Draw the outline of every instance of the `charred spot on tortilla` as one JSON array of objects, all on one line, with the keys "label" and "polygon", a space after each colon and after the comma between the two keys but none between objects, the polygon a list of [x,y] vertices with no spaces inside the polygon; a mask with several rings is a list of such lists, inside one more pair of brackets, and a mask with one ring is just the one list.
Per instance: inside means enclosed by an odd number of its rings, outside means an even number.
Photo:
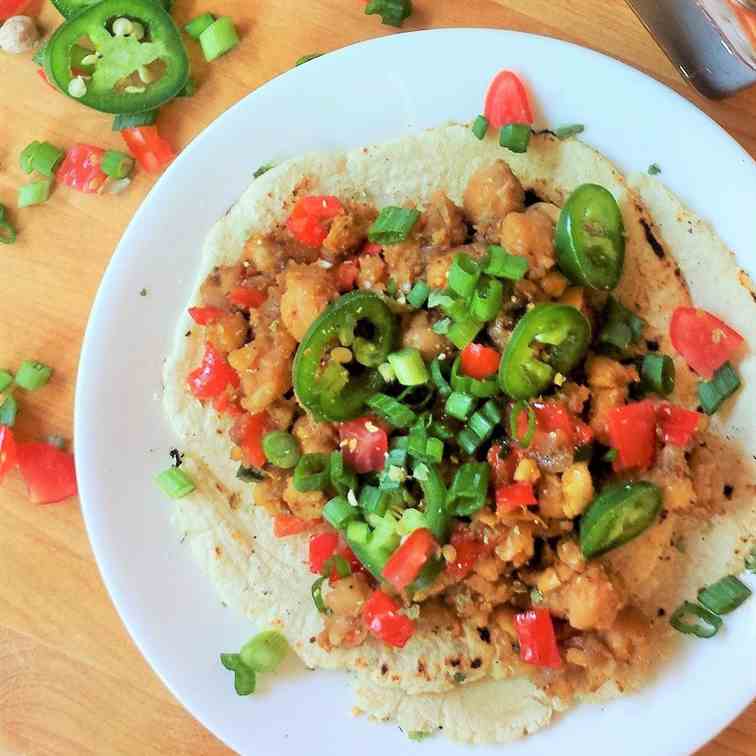
[{"label": "charred spot on tortilla", "polygon": [[659,259],[663,259],[665,256],[665,251],[663,246],[652,229],[650,223],[643,217],[641,221],[645,235],[647,241],[654,253]]},{"label": "charred spot on tortilla", "polygon": [[480,627],[477,628],[480,639],[485,643],[490,644],[491,638],[490,631],[488,627]]},{"label": "charred spot on tortilla", "polygon": [[731,500],[734,492],[734,487],[728,483],[723,486],[723,493],[726,499]]}]

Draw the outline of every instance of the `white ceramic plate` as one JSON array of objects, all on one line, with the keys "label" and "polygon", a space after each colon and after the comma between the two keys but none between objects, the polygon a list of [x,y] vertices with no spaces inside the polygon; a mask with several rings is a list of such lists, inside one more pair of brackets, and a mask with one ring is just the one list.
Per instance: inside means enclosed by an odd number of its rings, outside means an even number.
[{"label": "white ceramic plate", "polygon": [[[295,69],[265,85],[223,115],[181,154],[146,199],[121,241],[100,287],[85,339],[76,397],[76,457],[83,511],[100,570],[120,615],[146,658],[181,702],[228,745],[245,754],[359,754],[378,756],[415,746],[394,726],[376,726],[350,716],[351,699],[345,674],[308,672],[293,658],[281,675],[261,678],[259,695],[237,699],[230,675],[218,664],[218,652],[237,649],[255,629],[220,602],[169,524],[169,506],[153,485],[152,475],[168,465],[172,438],[160,409],[161,368],[176,321],[188,298],[203,237],[250,183],[254,170],[262,163],[312,150],[351,147],[384,140],[451,120],[468,120],[480,111],[490,77],[502,67],[517,69],[527,80],[539,106],[539,125],[587,124],[584,136],[626,171],[643,170],[656,161],[662,168],[664,181],[697,211],[713,223],[747,268],[756,269],[752,228],[756,196],[756,167],[747,154],[718,126],[681,97],[641,73],[594,52],[551,39],[494,30],[443,30],[391,36],[352,46]],[[720,731],[756,694],[756,600],[728,619],[726,631],[710,642],[688,642],[682,655],[645,692],[602,707],[582,707],[535,736],[507,748],[509,754],[542,754],[557,745],[563,755],[611,752],[614,756],[689,753]],[[441,756],[471,752],[438,736],[421,746]],[[476,748],[478,754],[501,753],[502,748]]]}]

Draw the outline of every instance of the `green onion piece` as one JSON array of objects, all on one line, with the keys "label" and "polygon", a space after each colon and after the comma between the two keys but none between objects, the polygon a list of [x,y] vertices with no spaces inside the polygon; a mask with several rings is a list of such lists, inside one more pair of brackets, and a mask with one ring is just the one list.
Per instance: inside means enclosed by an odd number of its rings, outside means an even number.
[{"label": "green onion piece", "polygon": [[488,119],[483,115],[478,115],[474,121],[472,127],[472,131],[475,137],[480,140],[483,140],[487,132],[489,125]]},{"label": "green onion piece", "polygon": [[236,693],[240,696],[244,696],[252,694],[255,690],[256,686],[256,675],[253,669],[246,666],[241,659],[240,654],[221,654],[220,657],[221,662],[226,669],[234,672],[234,685]]},{"label": "green onion piece", "polygon": [[288,469],[295,467],[301,457],[301,449],[298,441],[292,434],[282,431],[271,431],[264,435],[262,441],[262,448],[266,458],[270,463],[277,467],[284,469]]},{"label": "green onion piece", "polygon": [[34,171],[48,177],[52,177],[55,170],[64,157],[64,151],[47,142],[42,142],[34,141],[28,145],[22,152],[20,158],[20,164],[23,171],[28,174]]},{"label": "green onion piece", "polygon": [[445,441],[451,440],[454,436],[453,431],[445,424],[439,421],[433,420],[429,429],[429,433],[433,436]]},{"label": "green onion piece", "polygon": [[16,374],[15,381],[17,385],[26,390],[30,391],[34,391],[46,385],[53,373],[53,369],[40,362],[30,360],[26,360],[20,366]]},{"label": "green onion piece", "polygon": [[741,387],[741,382],[737,373],[728,361],[715,372],[711,380],[698,383],[698,395],[701,406],[706,414],[711,415],[715,413],[726,399],[733,395]]},{"label": "green onion piece", "polygon": [[461,355],[458,355],[453,363],[451,372],[450,381],[453,390],[463,393],[471,394],[478,398],[487,398],[495,396],[499,391],[498,381],[495,375],[485,379],[475,379],[461,374]]},{"label": "green onion piece", "polygon": [[13,396],[8,394],[0,406],[0,426],[14,427],[15,422],[18,411],[18,406],[16,401]]},{"label": "green onion piece", "polygon": [[335,554],[326,560],[321,571],[322,576],[330,577],[334,571],[341,579],[349,576],[353,573],[350,566],[345,557]]},{"label": "green onion piece", "polygon": [[493,433],[496,427],[501,421],[501,414],[497,406],[493,401],[489,400],[478,411],[473,413],[468,422],[467,428],[478,436],[481,441],[487,440]]},{"label": "green onion piece", "polygon": [[609,296],[605,312],[605,324],[599,335],[598,341],[623,351],[632,343],[637,342],[641,337],[646,324],[643,320],[619,302],[613,296]]},{"label": "green onion piece", "polygon": [[402,536],[408,535],[418,529],[428,528],[427,520],[424,513],[414,508],[409,508],[403,511],[401,518],[397,525],[397,531]]},{"label": "green onion piece", "polygon": [[253,174],[253,179],[256,179],[263,175],[269,171],[274,167],[274,163],[268,163],[262,165],[257,168]]},{"label": "green onion piece", "polygon": [[326,504],[323,510],[323,516],[336,530],[342,530],[350,522],[359,516],[356,508],[352,507],[344,496],[338,496],[329,500]]},{"label": "green onion piece", "polygon": [[461,393],[454,391],[447,399],[445,409],[447,414],[460,420],[466,420],[469,415],[472,411],[475,405],[475,398],[468,394]]},{"label": "green onion piece", "polygon": [[184,87],[177,93],[176,97],[192,97],[196,93],[198,86],[197,82],[194,78],[190,77],[187,81]]},{"label": "green onion piece", "polygon": [[321,576],[313,582],[311,589],[311,593],[314,605],[315,605],[319,613],[324,614],[329,614],[331,613],[325,604],[322,594],[322,585],[328,578],[324,576]]},{"label": "green onion piece", "polygon": [[297,67],[313,60],[322,56],[324,53],[313,53],[304,55],[298,59],[295,63],[295,67]]},{"label": "green onion piece", "polygon": [[181,468],[171,467],[156,475],[155,481],[164,494],[173,499],[179,499],[191,493],[195,490],[195,484]]},{"label": "green onion piece", "polygon": [[450,318],[446,317],[439,320],[432,324],[431,329],[433,332],[439,335],[447,335],[450,328],[452,322]]},{"label": "green onion piece", "polygon": [[452,305],[455,300],[447,290],[443,289],[432,289],[429,295],[427,308],[432,308],[441,307],[445,309],[451,305]]},{"label": "green onion piece", "polygon": [[154,125],[157,121],[158,109],[136,113],[128,113],[115,115],[112,126],[112,131],[121,131],[126,129],[144,126]]},{"label": "green onion piece", "polygon": [[484,264],[484,272],[495,277],[508,279],[516,281],[522,279],[528,270],[529,265],[526,258],[514,255],[507,252],[499,245],[489,245],[487,258]]},{"label": "green onion piece", "polygon": [[494,319],[498,314],[502,304],[503,298],[503,286],[501,282],[493,278],[485,277],[481,277],[472,296],[470,307],[470,312],[473,318],[482,322],[486,322]]},{"label": "green onion piece", "polygon": [[6,209],[4,205],[0,204],[0,243],[7,244],[13,244],[16,240],[17,234],[15,229],[5,217]]},{"label": "green onion piece", "polygon": [[279,632],[270,630],[259,633],[247,642],[240,650],[240,656],[243,663],[257,673],[270,673],[275,671],[284,659],[289,649],[287,639]]},{"label": "green onion piece", "polygon": [[632,332],[630,328],[626,323],[618,321],[613,321],[606,324],[599,335],[599,342],[616,348],[623,351],[632,343]]},{"label": "green onion piece", "polygon": [[52,181],[51,179],[42,179],[28,183],[18,189],[18,207],[23,208],[41,204],[47,201],[49,197]]},{"label": "green onion piece", "polygon": [[454,292],[465,299],[471,297],[477,284],[480,273],[480,268],[477,262],[467,255],[463,253],[459,253],[454,257],[453,262],[448,274],[448,280],[449,288]]},{"label": "green onion piece", "polygon": [[618,455],[618,450],[615,448],[611,448],[600,458],[604,461],[608,463],[613,463],[617,459]]},{"label": "green onion piece", "polygon": [[229,52],[239,44],[239,37],[233,21],[230,17],[225,16],[216,20],[199,35],[199,40],[205,59],[210,62]]},{"label": "green onion piece", "polygon": [[641,377],[645,390],[654,393],[664,396],[671,394],[675,386],[675,368],[674,363],[670,356],[656,353],[648,353],[644,356],[641,368]]},{"label": "green onion piece", "polygon": [[563,140],[582,133],[586,130],[584,124],[572,124],[570,125],[563,126],[554,130],[554,134],[558,139]]},{"label": "green onion piece", "polygon": [[468,299],[461,298],[456,296],[450,297],[442,306],[443,311],[455,322],[468,320],[470,316],[469,315]]},{"label": "green onion piece", "polygon": [[657,163],[654,163],[649,166],[647,171],[649,175],[657,175],[661,173],[662,171],[660,167]]},{"label": "green onion piece", "polygon": [[363,521],[352,521],[347,525],[346,536],[348,541],[356,543],[358,545],[363,546],[367,544],[370,536],[370,529],[367,523]]},{"label": "green onion piece", "polygon": [[207,12],[196,17],[185,25],[184,30],[190,36],[195,39],[199,39],[200,35],[213,24],[216,19],[211,13]]},{"label": "green onion piece", "polygon": [[487,494],[490,474],[490,466],[485,462],[470,462],[462,465],[458,468],[451,486],[447,495],[447,504],[455,507],[455,515],[460,516],[470,516],[481,509],[485,503]]},{"label": "green onion piece", "polygon": [[[697,604],[686,601],[671,615],[670,622],[673,628],[686,635],[693,635],[699,638],[707,639],[716,635],[723,623],[720,617]],[[691,622],[689,618],[695,618]]]},{"label": "green onion piece", "polygon": [[468,319],[460,320],[454,323],[449,330],[447,337],[458,349],[462,350],[473,341],[484,325],[476,320],[469,318]]},{"label": "green onion piece", "polygon": [[390,206],[382,209],[377,218],[370,227],[368,231],[368,238],[372,242],[384,245],[394,245],[404,241],[410,233],[420,216],[419,210]]},{"label": "green onion piece", "polygon": [[134,166],[134,159],[130,156],[115,150],[107,150],[104,155],[101,162],[101,169],[104,173],[112,178],[119,179],[126,178],[132,173]]},{"label": "green onion piece", "polygon": [[326,489],[329,483],[329,455],[324,453],[312,453],[310,454],[304,454],[299,460],[294,470],[293,483],[295,489],[300,492],[318,491],[322,491]]},{"label": "green onion piece", "polygon": [[391,297],[395,297],[397,293],[397,286],[396,282],[393,278],[389,278],[386,284],[386,294]]},{"label": "green onion piece", "polygon": [[426,383],[430,377],[427,368],[419,351],[413,347],[405,347],[405,348],[388,355],[388,361],[395,373],[397,379],[400,384],[406,386],[414,386]]},{"label": "green onion piece", "polygon": [[366,403],[368,407],[374,411],[379,417],[387,422],[395,428],[408,428],[416,422],[417,416],[415,412],[402,404],[392,397],[382,393],[376,393]]},{"label": "green onion piece", "polygon": [[412,288],[407,296],[407,304],[414,309],[420,309],[427,301],[430,292],[430,288],[425,281],[417,281]]},{"label": "green onion piece", "polygon": [[751,549],[744,562],[745,567],[748,571],[756,574],[756,546]]},{"label": "green onion piece", "polygon": [[357,477],[355,472],[346,465],[342,452],[334,451],[330,453],[329,466],[329,475],[331,484],[338,494],[345,495],[350,491],[356,491],[358,487]]},{"label": "green onion piece", "polygon": [[426,449],[425,454],[427,459],[434,463],[439,464],[443,458],[444,444],[441,439],[433,437],[429,437],[426,443]]},{"label": "green onion piece", "polygon": [[403,21],[411,15],[413,9],[411,0],[370,0],[365,9],[365,15],[380,14],[383,25],[388,25],[396,27],[401,27]]},{"label": "green onion piece", "polygon": [[4,391],[13,383],[14,379],[13,374],[6,370],[0,370],[0,392]]},{"label": "green onion piece", "polygon": [[396,381],[396,376],[394,370],[388,362],[386,362],[379,365],[377,369],[383,379],[386,383],[390,383]]},{"label": "green onion piece", "polygon": [[389,504],[390,496],[376,487],[367,485],[362,487],[359,497],[359,507],[368,515],[372,514],[380,516],[384,516]]},{"label": "green onion piece", "polygon": [[736,609],[751,596],[752,591],[735,576],[728,575],[712,585],[699,590],[698,595],[699,603],[714,614],[721,615],[729,613]]},{"label": "green onion piece", "polygon": [[[532,441],[536,430],[536,416],[532,407],[524,400],[518,400],[511,408],[509,419],[509,423],[510,435],[521,448],[527,448]],[[527,412],[527,430],[521,438],[518,434],[518,421],[519,415],[523,412]]]},{"label": "green onion piece", "polygon": [[34,169],[34,155],[37,148],[41,143],[38,141],[33,141],[24,148],[20,154],[19,161],[20,166],[23,172],[30,175]]},{"label": "green onion piece", "polygon": [[449,383],[443,374],[442,364],[438,357],[437,357],[431,362],[430,369],[431,378],[434,384],[442,398],[447,398],[452,393],[452,389]]},{"label": "green onion piece", "polygon": [[475,453],[482,443],[482,441],[479,436],[468,428],[464,428],[457,436],[457,442],[466,454],[471,455],[475,454]]},{"label": "green onion piece", "polygon": [[501,128],[499,138],[499,145],[515,153],[526,153],[527,151],[532,131],[530,126],[526,124],[510,124]]},{"label": "green onion piece", "polygon": [[423,459],[425,455],[427,439],[427,430],[423,424],[417,423],[410,431],[407,437],[407,454],[412,457]]},{"label": "green onion piece", "polygon": [[236,474],[237,479],[250,483],[258,482],[265,479],[265,474],[259,469],[255,467],[240,465]]}]

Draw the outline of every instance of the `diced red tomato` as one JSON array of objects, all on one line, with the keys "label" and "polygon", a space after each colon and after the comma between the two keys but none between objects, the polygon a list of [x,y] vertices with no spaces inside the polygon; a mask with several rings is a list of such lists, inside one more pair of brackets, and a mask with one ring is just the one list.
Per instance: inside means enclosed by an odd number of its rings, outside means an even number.
[{"label": "diced red tomato", "polygon": [[149,172],[157,172],[169,164],[175,156],[175,152],[169,143],[159,133],[157,126],[151,125],[128,128],[121,131],[121,135],[129,151],[143,169]]},{"label": "diced red tomato", "polygon": [[460,580],[467,576],[477,561],[486,551],[486,545],[477,539],[467,529],[457,529],[452,535],[450,542],[455,550],[455,555],[454,560],[448,563],[446,567],[446,572],[453,577]]},{"label": "diced red tomato", "polygon": [[237,373],[228,363],[225,357],[211,342],[206,342],[205,352],[200,366],[189,374],[187,381],[192,394],[197,398],[201,400],[211,399],[217,396],[229,385],[239,387],[239,378]]},{"label": "diced red tomato", "polygon": [[663,442],[683,447],[688,445],[692,440],[701,420],[701,414],[664,402],[657,405],[656,410],[656,417]]},{"label": "diced red tomato", "polygon": [[6,426],[0,426],[0,482],[1,484],[6,474],[16,466],[18,461],[17,454],[17,446],[11,429]]},{"label": "diced red tomato", "polygon": [[323,521],[319,519],[313,520],[304,520],[292,515],[279,514],[274,517],[274,535],[278,538],[287,537],[305,532],[320,524]]},{"label": "diced red tomato", "polygon": [[225,312],[223,309],[217,307],[207,306],[201,307],[192,307],[187,310],[191,318],[199,325],[209,325],[217,322],[224,316]]},{"label": "diced red tomato", "polygon": [[461,368],[464,375],[480,380],[487,378],[498,371],[501,355],[498,351],[490,347],[474,343],[470,343],[464,349],[461,354]]},{"label": "diced red tomato", "polygon": [[349,260],[341,263],[337,269],[337,288],[342,293],[350,291],[355,288],[359,271],[359,266],[356,260]]},{"label": "diced red tomato", "polygon": [[310,571],[315,574],[320,574],[329,558],[335,554],[340,542],[340,538],[339,534],[333,531],[313,535],[310,540],[309,547],[309,563]]},{"label": "diced red tomato", "polygon": [[367,255],[379,255],[383,251],[383,247],[376,243],[370,242],[366,242],[362,249],[362,254]]},{"label": "diced red tomato", "polygon": [[706,379],[710,379],[719,368],[732,357],[744,341],[740,334],[714,315],[706,311],[688,307],[678,307],[673,313],[670,325],[670,336],[673,346],[683,357],[692,369]]},{"label": "diced red tomato", "polygon": [[265,302],[267,295],[254,287],[244,286],[239,286],[232,289],[227,296],[228,301],[232,304],[244,309],[257,309]]},{"label": "diced red tomato", "polygon": [[548,610],[544,608],[535,608],[515,615],[515,624],[520,650],[520,657],[522,661],[537,666],[557,669],[561,666],[561,659],[553,624],[552,618]]},{"label": "diced red tomato", "polygon": [[28,489],[30,500],[36,504],[55,503],[76,495],[77,485],[73,454],[65,452],[50,444],[38,442],[17,444],[17,458],[20,471]]},{"label": "diced red tomato", "polygon": [[608,433],[612,447],[617,450],[617,457],[613,464],[614,471],[621,471],[634,468],[645,469],[649,468],[654,460],[656,445],[656,413],[654,405],[650,400],[643,400],[610,410],[607,415]]},{"label": "diced red tomato", "polygon": [[24,8],[28,5],[29,0],[0,0],[0,23],[14,16],[19,15]]},{"label": "diced red tomato", "polygon": [[511,449],[508,455],[502,459],[501,455],[501,444],[495,443],[490,448],[487,455],[487,461],[491,468],[491,474],[492,482],[495,488],[511,482],[516,468],[522,456],[521,452],[516,448]]},{"label": "diced red tomato", "polygon": [[502,486],[496,489],[495,495],[496,501],[497,511],[502,513],[514,511],[523,507],[533,506],[537,504],[537,500],[535,496],[532,484],[525,482],[520,482]]},{"label": "diced red tomato", "polygon": [[99,147],[83,144],[75,144],[67,150],[64,158],[56,172],[56,177],[59,182],[84,193],[95,193],[100,189],[107,179],[106,175],[101,169],[101,162],[105,151]]},{"label": "diced red tomato", "polygon": [[232,417],[238,417],[245,413],[240,406],[233,392],[232,393],[227,386],[227,389],[213,399],[213,405],[217,412],[221,414],[226,414]]},{"label": "diced red tomato", "polygon": [[334,196],[308,196],[300,199],[294,207],[286,223],[288,230],[297,240],[306,246],[315,248],[320,246],[328,234],[328,222],[338,215],[344,213],[344,208],[340,201]]},{"label": "diced red tomato", "polygon": [[491,127],[497,129],[510,124],[532,124],[534,120],[526,89],[520,78],[511,71],[503,70],[496,75],[489,86],[485,99],[484,113]]},{"label": "diced red tomato", "polygon": [[270,419],[267,411],[256,414],[244,413],[236,419],[229,432],[230,438],[241,450],[243,463],[248,466],[261,467],[267,462],[262,446],[262,438],[269,429],[270,425]]},{"label": "diced red tomato", "polygon": [[397,591],[401,591],[413,582],[433,553],[438,549],[438,545],[429,529],[419,528],[411,533],[390,557],[383,570],[383,576]]},{"label": "diced red tomato", "polygon": [[366,416],[345,422],[340,424],[339,428],[340,448],[347,464],[356,472],[360,474],[380,470],[384,467],[385,457],[388,451],[388,433],[372,417]]},{"label": "diced red tomato", "polygon": [[400,607],[392,598],[382,591],[376,590],[365,603],[362,610],[363,621],[370,632],[387,644],[399,648],[404,647],[415,631],[415,623],[400,612]]},{"label": "diced red tomato", "polygon": [[[593,440],[593,431],[588,425],[573,415],[560,401],[537,401],[530,403],[536,415],[536,433],[531,445],[538,447],[544,434],[555,433],[561,433],[566,441],[575,448],[589,443]],[[520,438],[524,437],[527,431],[527,415],[524,411],[517,416],[517,431]]]}]

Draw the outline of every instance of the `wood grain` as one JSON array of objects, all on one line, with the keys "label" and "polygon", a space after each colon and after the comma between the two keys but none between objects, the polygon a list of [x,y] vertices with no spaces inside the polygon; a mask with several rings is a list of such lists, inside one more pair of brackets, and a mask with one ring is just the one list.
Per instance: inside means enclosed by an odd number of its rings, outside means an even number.
[{"label": "wood grain", "polygon": [[[114,611],[97,571],[76,501],[49,507],[33,507],[26,499],[20,481],[13,475],[0,491],[0,753],[8,756],[62,754],[225,754],[230,753],[174,700],[135,648]],[[151,187],[154,178],[140,173],[127,193],[117,197],[93,197],[58,188],[46,206],[10,213],[20,232],[17,245],[1,248],[0,365],[14,368],[23,358],[34,357],[56,366],[55,378],[46,389],[23,399],[17,430],[23,440],[72,434],[73,396],[80,347],[90,307],[102,274],[127,223]],[[236,18],[244,39],[237,51],[210,66],[192,49],[195,73],[201,87],[194,98],[173,103],[161,114],[161,131],[180,149],[242,96],[290,67],[304,53],[329,51],[357,41],[395,32],[364,16],[360,0],[224,0],[209,8]],[[756,89],[719,104],[705,101],[687,88],[622,0],[415,0],[416,10],[406,29],[463,26],[507,28],[564,38],[618,57],[674,87],[727,129],[752,155],[756,155]],[[53,93],[40,81],[28,56],[0,56],[0,203],[14,208],[16,187],[25,180],[16,164],[19,152],[32,138],[67,145],[76,141],[120,148],[119,136],[110,131],[110,118],[88,111]],[[756,756],[756,704],[701,752],[707,756]],[[50,3],[35,0],[41,26],[49,31],[60,22]],[[176,17],[181,22],[208,8],[203,3],[176,0]]]}]

